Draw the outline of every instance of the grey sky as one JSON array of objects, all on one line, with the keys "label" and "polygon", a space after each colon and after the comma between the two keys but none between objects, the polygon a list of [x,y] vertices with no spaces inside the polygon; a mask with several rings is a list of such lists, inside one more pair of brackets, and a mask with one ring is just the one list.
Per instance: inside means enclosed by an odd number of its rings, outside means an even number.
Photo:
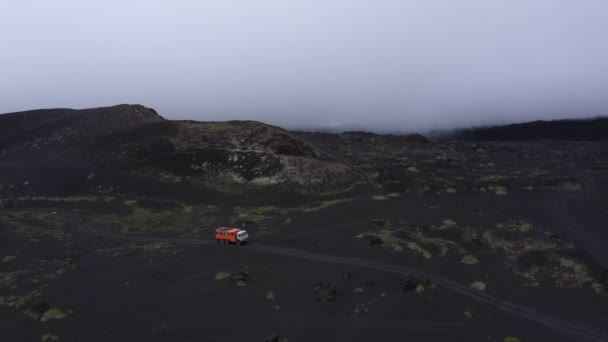
[{"label": "grey sky", "polygon": [[53,107],[83,108],[137,102],[154,108],[167,118],[207,120],[254,119],[292,128],[352,125],[376,131],[408,131],[539,119],[608,115],[608,1],[602,0],[399,0],[181,0],[97,0],[0,0],[0,112]]}]

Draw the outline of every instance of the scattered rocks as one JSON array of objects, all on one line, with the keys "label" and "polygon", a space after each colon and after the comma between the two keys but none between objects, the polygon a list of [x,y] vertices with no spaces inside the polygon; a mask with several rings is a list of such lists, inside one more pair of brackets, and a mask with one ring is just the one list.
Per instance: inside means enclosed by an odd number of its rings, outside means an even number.
[{"label": "scattered rocks", "polygon": [[414,290],[419,293],[423,292],[428,288],[433,287],[433,282],[429,279],[422,280],[414,277],[410,275],[405,275],[401,277],[402,291],[404,293]]},{"label": "scattered rocks", "polygon": [[4,199],[0,199],[0,208],[11,209],[9,208],[14,208],[17,204],[17,202],[12,198],[6,198]]},{"label": "scattered rocks", "polygon": [[372,246],[381,245],[383,242],[381,238],[377,237],[370,237],[368,238],[369,242],[369,245]]},{"label": "scattered rocks", "polygon": [[331,302],[335,301],[336,295],[336,288],[334,283],[330,282],[319,282],[313,289],[316,295],[316,300],[318,301]]},{"label": "scattered rocks", "polygon": [[265,341],[266,342],[287,342],[288,340],[287,338],[283,338],[276,334],[272,334],[272,335],[268,337]]},{"label": "scattered rocks", "polygon": [[230,280],[231,282],[235,282],[237,286],[241,286],[242,287],[246,286],[249,279],[249,274],[246,272],[240,272],[230,276]]},{"label": "scattered rocks", "polygon": [[279,342],[280,337],[278,335],[274,334],[272,335],[265,340],[267,342]]},{"label": "scattered rocks", "polygon": [[342,274],[342,278],[345,280],[352,280],[353,278],[353,277],[352,273],[348,272]]},{"label": "scattered rocks", "polygon": [[45,302],[39,302],[35,304],[32,307],[25,311],[26,314],[36,320],[39,320],[50,308],[50,304],[49,304]]}]

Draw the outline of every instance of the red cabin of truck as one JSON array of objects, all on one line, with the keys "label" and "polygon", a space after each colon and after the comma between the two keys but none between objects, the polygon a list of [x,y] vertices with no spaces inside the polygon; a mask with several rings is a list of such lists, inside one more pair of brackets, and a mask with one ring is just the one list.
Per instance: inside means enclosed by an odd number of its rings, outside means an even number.
[{"label": "red cabin of truck", "polygon": [[215,236],[217,240],[227,240],[231,242],[236,242],[237,236],[237,234],[240,230],[240,228],[231,228],[219,227],[221,228],[216,228],[215,232]]}]

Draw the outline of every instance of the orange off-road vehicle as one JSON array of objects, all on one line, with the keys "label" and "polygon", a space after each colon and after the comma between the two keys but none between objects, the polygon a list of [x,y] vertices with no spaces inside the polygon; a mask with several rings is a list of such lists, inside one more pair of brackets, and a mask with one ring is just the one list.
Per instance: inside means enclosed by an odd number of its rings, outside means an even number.
[{"label": "orange off-road vehicle", "polygon": [[218,243],[223,243],[225,244],[230,243],[234,243],[238,245],[244,244],[244,243],[248,242],[249,236],[246,231],[239,228],[229,228],[221,227],[215,229],[215,237]]}]

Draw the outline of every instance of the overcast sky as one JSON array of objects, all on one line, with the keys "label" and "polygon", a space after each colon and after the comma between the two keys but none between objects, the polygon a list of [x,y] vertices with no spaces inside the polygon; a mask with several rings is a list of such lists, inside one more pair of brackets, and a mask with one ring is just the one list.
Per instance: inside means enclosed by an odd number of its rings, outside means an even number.
[{"label": "overcast sky", "polygon": [[608,115],[608,1],[604,0],[263,0],[51,0],[0,0],[0,112],[55,107],[85,108],[136,102],[156,109],[167,118],[209,120],[254,119],[291,128],[350,127],[379,131],[419,131],[428,129],[555,118]]}]

